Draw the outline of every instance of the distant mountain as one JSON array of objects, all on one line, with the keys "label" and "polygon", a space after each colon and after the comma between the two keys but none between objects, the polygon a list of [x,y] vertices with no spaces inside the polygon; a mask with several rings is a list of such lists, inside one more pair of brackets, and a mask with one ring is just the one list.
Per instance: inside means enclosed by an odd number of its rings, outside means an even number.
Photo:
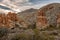
[{"label": "distant mountain", "polygon": [[22,19],[23,17],[23,21],[24,19],[27,23],[28,21],[28,24],[33,25],[36,21],[36,13],[38,10],[39,9],[35,9],[31,8],[32,9],[28,9],[24,11],[18,13],[18,14]]},{"label": "distant mountain", "polygon": [[24,11],[20,12],[23,13],[29,13],[37,11],[38,9],[37,9],[32,8],[28,9]]},{"label": "distant mountain", "polygon": [[49,25],[58,26],[60,25],[60,20],[59,22],[60,18],[60,3],[51,3],[53,4],[49,4],[39,9],[39,11],[37,17],[37,26],[38,28],[42,28]]}]

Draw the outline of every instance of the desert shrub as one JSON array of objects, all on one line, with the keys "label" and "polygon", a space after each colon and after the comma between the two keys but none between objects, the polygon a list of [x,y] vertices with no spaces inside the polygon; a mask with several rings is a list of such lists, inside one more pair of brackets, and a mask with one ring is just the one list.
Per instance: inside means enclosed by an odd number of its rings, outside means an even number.
[{"label": "desert shrub", "polygon": [[51,27],[57,26],[55,25],[48,25]]},{"label": "desert shrub", "polygon": [[[48,32],[43,32],[37,29],[33,29],[32,31],[34,31],[34,35],[26,33],[25,32],[17,34],[13,37],[12,38],[11,40],[55,40],[54,36],[57,35],[55,33],[51,34],[46,33]],[[54,34],[56,35],[53,35]]]},{"label": "desert shrub", "polygon": [[32,30],[34,31],[35,35],[34,36],[34,40],[55,40],[54,36],[57,34],[53,35],[54,34],[51,35],[46,32],[41,31],[37,29]]},{"label": "desert shrub", "polygon": [[50,35],[49,33],[45,32],[41,32],[40,37],[42,40],[55,40],[54,35]]},{"label": "desert shrub", "polygon": [[57,27],[57,29],[59,29],[60,31],[60,23]]},{"label": "desert shrub", "polygon": [[34,40],[40,40],[40,37],[39,39],[40,36],[39,37],[40,32],[38,29],[35,29],[33,30],[35,34],[34,36]]},{"label": "desert shrub", "polygon": [[38,29],[33,29],[34,33],[38,35],[40,32],[40,30]]},{"label": "desert shrub", "polygon": [[28,29],[35,29],[36,27],[36,23],[30,25],[29,24]]},{"label": "desert shrub", "polygon": [[6,28],[0,28],[0,37],[6,36],[8,31],[8,29]]},{"label": "desert shrub", "polygon": [[43,31],[49,30],[47,31],[51,30],[49,31],[57,29],[56,26],[50,25],[45,27],[48,27],[40,30]]},{"label": "desert shrub", "polygon": [[34,35],[31,35],[24,33],[20,33],[22,34],[18,34],[11,39],[12,40],[33,40],[36,39],[32,36]]},{"label": "desert shrub", "polygon": [[28,35],[24,34],[26,33],[20,33],[22,34],[18,34],[14,36],[11,40],[28,40]]},{"label": "desert shrub", "polygon": [[50,25],[47,27],[47,30],[52,30],[56,29],[56,26]]}]

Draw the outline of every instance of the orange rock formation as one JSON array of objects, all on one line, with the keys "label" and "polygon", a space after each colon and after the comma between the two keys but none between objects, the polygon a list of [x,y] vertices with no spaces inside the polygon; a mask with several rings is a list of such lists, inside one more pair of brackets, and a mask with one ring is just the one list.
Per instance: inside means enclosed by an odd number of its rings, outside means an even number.
[{"label": "orange rock formation", "polygon": [[18,17],[16,13],[12,13],[10,12],[7,14],[0,14],[0,27],[7,27],[8,28],[15,27],[16,22],[17,23],[22,24],[22,27],[27,27],[27,23],[23,22],[25,21],[23,20],[19,17]]}]

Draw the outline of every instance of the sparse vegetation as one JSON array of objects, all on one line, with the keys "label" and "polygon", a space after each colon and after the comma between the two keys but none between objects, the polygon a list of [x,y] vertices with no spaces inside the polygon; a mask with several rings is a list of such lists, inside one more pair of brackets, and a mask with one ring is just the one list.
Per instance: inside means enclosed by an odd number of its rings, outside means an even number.
[{"label": "sparse vegetation", "polygon": [[25,33],[20,33],[22,34],[18,34],[11,39],[12,40],[30,40],[31,39],[31,35],[29,35]]},{"label": "sparse vegetation", "polygon": [[[28,29],[24,30],[22,33],[18,33],[14,35],[11,39],[12,40],[55,40],[55,36],[57,36],[59,34],[55,32],[49,33],[49,32],[49,30],[44,30],[42,31],[38,29],[34,28],[36,29],[32,29],[32,30],[34,33],[34,35],[31,34],[30,36],[29,33],[25,33],[26,30],[30,30]],[[0,31],[0,37],[6,36],[7,35],[7,31],[6,28],[1,28]],[[48,31],[47,33],[46,31],[47,31]]]},{"label": "sparse vegetation", "polygon": [[9,31],[5,28],[0,28],[0,37],[6,36],[8,32]]},{"label": "sparse vegetation", "polygon": [[6,40],[8,32],[8,29],[6,28],[0,28],[0,40]]},{"label": "sparse vegetation", "polygon": [[44,31],[48,30],[52,31],[57,29],[57,27],[52,25],[50,25],[48,26],[45,28],[40,30],[42,31]]},{"label": "sparse vegetation", "polygon": [[36,23],[33,24],[28,26],[28,29],[35,29],[36,27]]}]

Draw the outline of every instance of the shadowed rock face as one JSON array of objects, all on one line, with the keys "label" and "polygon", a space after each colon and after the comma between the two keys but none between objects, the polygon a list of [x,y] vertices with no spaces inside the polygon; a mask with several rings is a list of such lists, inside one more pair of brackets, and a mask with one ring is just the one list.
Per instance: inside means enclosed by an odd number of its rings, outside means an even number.
[{"label": "shadowed rock face", "polygon": [[41,28],[42,27],[43,28],[47,26],[47,25],[51,25],[56,26],[59,24],[60,24],[60,20],[59,22],[60,18],[59,15],[60,17],[60,3],[53,3],[48,5],[47,5],[43,7],[40,9],[39,10],[37,16],[37,28]]}]

